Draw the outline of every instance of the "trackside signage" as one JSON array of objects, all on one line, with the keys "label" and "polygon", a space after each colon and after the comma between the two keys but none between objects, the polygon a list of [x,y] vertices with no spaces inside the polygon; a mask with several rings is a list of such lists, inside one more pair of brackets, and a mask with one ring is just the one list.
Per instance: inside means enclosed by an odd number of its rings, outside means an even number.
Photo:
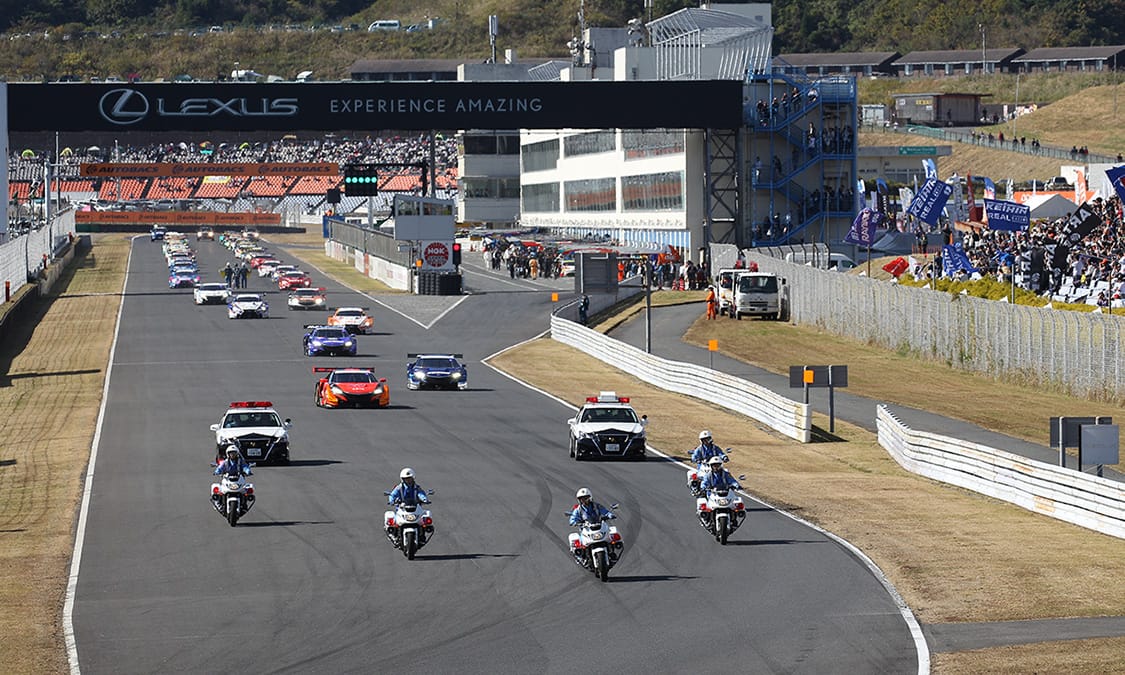
[{"label": "trackside signage", "polygon": [[366,129],[418,130],[480,128],[536,129],[589,128],[736,128],[741,126],[742,83],[731,80],[704,81],[504,82],[187,83],[90,84],[85,83],[9,84],[9,131],[268,131]]}]

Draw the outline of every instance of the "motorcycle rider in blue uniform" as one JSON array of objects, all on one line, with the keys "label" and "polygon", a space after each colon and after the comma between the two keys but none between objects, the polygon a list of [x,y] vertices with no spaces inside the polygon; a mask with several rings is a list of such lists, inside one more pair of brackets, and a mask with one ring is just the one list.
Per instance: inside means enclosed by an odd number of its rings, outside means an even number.
[{"label": "motorcycle rider in blue uniform", "polygon": [[402,469],[400,473],[400,483],[393,488],[388,497],[388,504],[393,505],[401,503],[409,506],[413,506],[422,503],[429,503],[426,493],[416,482],[415,477],[415,473],[412,468],[407,467]]},{"label": "motorcycle rider in blue uniform", "polygon": [[577,490],[576,497],[579,502],[574,508],[569,519],[569,525],[577,526],[584,522],[597,523],[604,519],[608,520],[617,518],[614,514],[603,506],[593,500],[591,491],[584,487]]},{"label": "motorcycle rider in blue uniform", "polygon": [[237,446],[231,445],[226,448],[226,459],[219,463],[214,471],[214,475],[221,475],[225,474],[236,475],[244,475],[248,476],[252,474],[250,465],[243,459]]},{"label": "motorcycle rider in blue uniform", "polygon": [[717,456],[710,460],[710,471],[702,480],[700,484],[700,490],[705,494],[712,490],[729,489],[741,489],[741,485],[728,471],[723,468],[723,460]]},{"label": "motorcycle rider in blue uniform", "polygon": [[[394,506],[401,504],[408,506],[416,506],[420,504],[429,504],[427,493],[416,483],[415,473],[412,468],[406,467],[400,471],[400,483],[393,488],[388,496],[388,504]],[[387,527],[388,536],[397,542],[398,527]],[[424,543],[426,539],[426,531],[423,527],[418,533],[419,543]]]},{"label": "motorcycle rider in blue uniform", "polygon": [[[702,430],[699,435],[700,445],[692,450],[690,457],[692,464],[696,465],[697,469],[688,471],[689,485],[695,497],[700,495],[700,482],[708,470],[708,464],[712,458],[719,457],[723,462],[728,459],[720,447],[713,442],[711,432],[707,430]],[[692,478],[692,474],[696,474],[696,478]]]},{"label": "motorcycle rider in blue uniform", "polygon": [[[232,444],[225,449],[226,459],[219,463],[214,471],[214,475],[248,476],[252,475],[251,466],[243,459],[237,446]],[[212,501],[217,505],[221,504],[222,495],[213,492],[211,496]],[[247,493],[246,498],[247,502],[253,502],[255,495]],[[221,509],[219,513],[224,513]]]}]

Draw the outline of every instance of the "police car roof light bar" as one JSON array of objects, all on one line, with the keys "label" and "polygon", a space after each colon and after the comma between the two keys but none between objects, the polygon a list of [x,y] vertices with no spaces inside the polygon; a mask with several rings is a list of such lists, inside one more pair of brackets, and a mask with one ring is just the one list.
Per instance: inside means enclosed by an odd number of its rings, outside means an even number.
[{"label": "police car roof light bar", "polygon": [[266,401],[240,401],[230,403],[230,408],[265,408],[272,407],[272,402]]}]

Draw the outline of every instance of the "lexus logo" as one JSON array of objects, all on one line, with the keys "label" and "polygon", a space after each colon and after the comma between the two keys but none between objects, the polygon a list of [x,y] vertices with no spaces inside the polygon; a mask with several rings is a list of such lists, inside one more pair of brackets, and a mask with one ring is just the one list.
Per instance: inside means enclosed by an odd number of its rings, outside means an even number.
[{"label": "lexus logo", "polygon": [[150,109],[149,103],[144,95],[134,90],[121,88],[108,91],[101,98],[99,104],[99,111],[103,118],[111,123],[121,125],[130,125],[140,121],[146,117]]}]

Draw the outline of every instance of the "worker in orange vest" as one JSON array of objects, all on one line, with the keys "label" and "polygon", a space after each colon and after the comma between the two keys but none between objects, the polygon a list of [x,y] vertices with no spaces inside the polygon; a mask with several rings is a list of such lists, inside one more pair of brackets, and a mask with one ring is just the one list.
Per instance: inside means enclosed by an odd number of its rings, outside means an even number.
[{"label": "worker in orange vest", "polygon": [[620,282],[624,281],[625,275],[625,266],[623,261],[618,261],[618,281]]},{"label": "worker in orange vest", "polygon": [[709,286],[706,298],[707,306],[707,319],[713,319],[717,318],[718,312],[718,305],[716,292],[714,286]]}]

